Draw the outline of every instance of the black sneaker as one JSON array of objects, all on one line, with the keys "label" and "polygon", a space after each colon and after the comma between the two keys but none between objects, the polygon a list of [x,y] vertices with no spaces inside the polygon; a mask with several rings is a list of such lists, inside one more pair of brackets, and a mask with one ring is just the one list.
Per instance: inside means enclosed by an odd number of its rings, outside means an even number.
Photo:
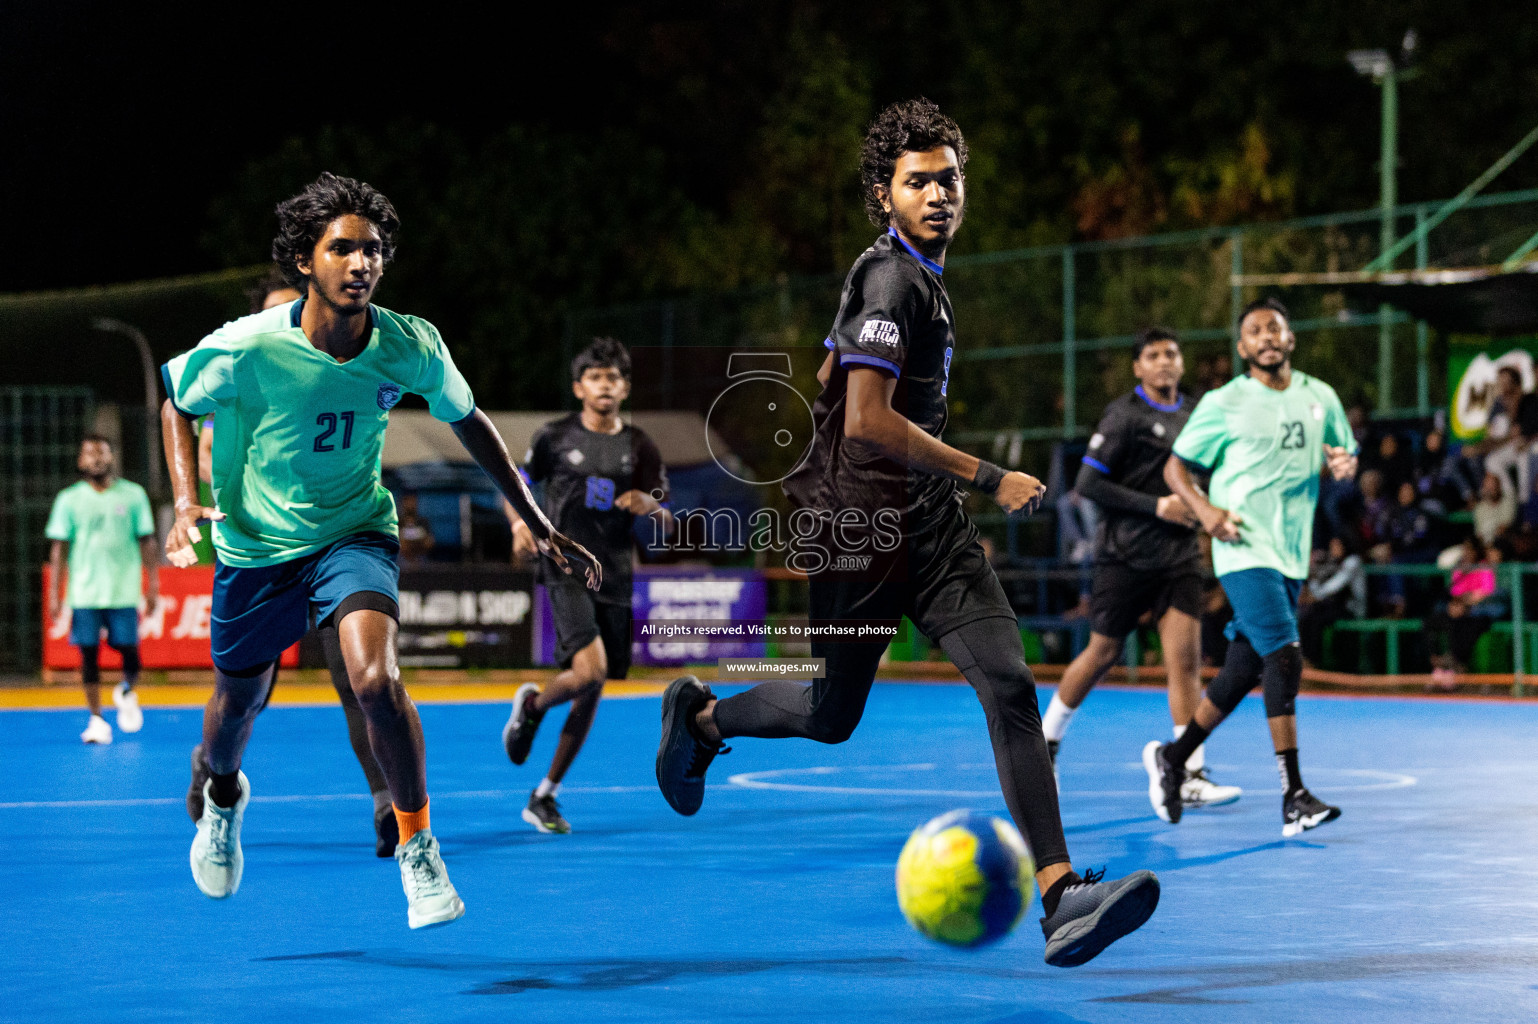
[{"label": "black sneaker", "polygon": [[1059,967],[1073,967],[1088,962],[1116,940],[1136,930],[1151,916],[1159,901],[1161,885],[1152,871],[1140,870],[1120,879],[1102,882],[1104,872],[1088,872],[1080,882],[1066,886],[1053,916],[1040,919],[1047,940],[1045,958],[1047,964]]},{"label": "black sneaker", "polygon": [[572,831],[569,823],[560,815],[559,805],[553,795],[541,797],[532,791],[528,804],[522,812],[522,818],[542,833],[568,834]]},{"label": "black sneaker", "polygon": [[1143,750],[1142,760],[1149,779],[1149,798],[1154,811],[1160,819],[1170,823],[1177,823],[1181,820],[1184,804],[1181,791],[1186,775],[1184,765],[1172,765],[1165,756],[1168,745],[1150,740]]},{"label": "black sneaker", "polygon": [[392,805],[388,803],[376,810],[374,816],[374,828],[376,835],[376,857],[381,858],[393,858],[399,842],[399,824]]},{"label": "black sneaker", "polygon": [[663,796],[676,812],[686,816],[695,814],[703,802],[705,773],[714,757],[731,749],[722,745],[709,745],[696,737],[690,719],[713,695],[710,688],[691,676],[684,676],[673,681],[665,690],[662,701],[662,731],[656,763],[656,777]]},{"label": "black sneaker", "polygon": [[1283,801],[1284,837],[1293,837],[1340,817],[1342,809],[1324,803],[1304,788],[1286,796]]},{"label": "black sneaker", "polygon": [[535,710],[529,702],[539,693],[538,685],[528,682],[519,687],[514,695],[512,713],[503,730],[502,736],[506,753],[513,764],[522,765],[528,757],[537,731],[545,713]]},{"label": "black sneaker", "polygon": [[204,756],[202,743],[199,743],[192,748],[191,759],[191,779],[186,797],[186,809],[194,825],[202,819],[204,808],[204,788],[211,775],[211,770]]}]

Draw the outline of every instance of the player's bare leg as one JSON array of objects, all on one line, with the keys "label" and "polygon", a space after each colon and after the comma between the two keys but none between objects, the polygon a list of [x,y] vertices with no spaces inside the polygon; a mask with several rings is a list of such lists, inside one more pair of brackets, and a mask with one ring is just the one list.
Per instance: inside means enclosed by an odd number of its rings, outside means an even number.
[{"label": "player's bare leg", "polygon": [[203,807],[189,856],[193,877],[200,890],[216,900],[232,895],[238,889],[243,873],[243,853],[239,842],[243,815],[250,798],[250,786],[239,766],[257,717],[265,705],[274,677],[273,663],[234,675],[215,668],[215,689],[205,707],[202,746],[211,773],[203,788]]},{"label": "player's bare leg", "polygon": [[545,833],[568,833],[571,827],[560,813],[556,798],[561,782],[583,745],[590,730],[608,673],[608,662],[602,638],[596,637],[573,656],[570,666],[559,673],[542,691],[530,684],[520,687],[515,695],[514,708],[503,735],[506,752],[514,764],[522,764],[527,758],[539,726],[546,712],[564,702],[571,706],[561,732],[549,771],[533,792],[522,814],[523,819]]},{"label": "player's bare leg", "polygon": [[[425,743],[417,710],[401,682],[396,656],[396,621],[387,614],[373,609],[354,610],[338,623],[338,637],[352,687],[367,722],[369,743],[387,783],[397,812],[414,813],[424,809],[428,800],[425,773]],[[410,838],[403,830],[402,843]]]},{"label": "player's bare leg", "polygon": [[367,721],[370,746],[389,787],[398,824],[400,842],[395,851],[409,905],[408,920],[412,928],[443,924],[462,916],[465,908],[449,878],[430,828],[429,805],[425,774],[425,744],[418,712],[401,682],[396,654],[396,621],[384,612],[367,608],[351,611],[337,623],[338,638],[352,687]]}]

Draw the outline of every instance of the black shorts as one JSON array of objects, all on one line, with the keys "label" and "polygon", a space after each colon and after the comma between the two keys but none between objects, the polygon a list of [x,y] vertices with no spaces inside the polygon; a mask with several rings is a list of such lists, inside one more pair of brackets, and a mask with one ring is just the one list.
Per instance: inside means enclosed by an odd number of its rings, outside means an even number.
[{"label": "black shorts", "polygon": [[1091,627],[1093,632],[1117,640],[1123,639],[1133,631],[1144,614],[1151,612],[1156,623],[1171,608],[1200,619],[1204,582],[1201,572],[1195,567],[1179,567],[1168,570],[1138,570],[1117,562],[1098,564],[1094,570],[1091,603]]},{"label": "black shorts", "polygon": [[582,585],[554,584],[547,587],[557,639],[555,658],[560,668],[569,669],[575,655],[597,638],[601,637],[607,661],[607,678],[624,679],[631,665],[632,615],[630,605],[602,602]]},{"label": "black shorts", "polygon": [[[978,531],[970,519],[959,511],[933,530],[910,536],[896,557],[877,562],[866,572],[825,572],[809,577],[809,617],[813,624],[837,620],[894,623],[907,615],[923,634],[935,641],[959,627],[982,619],[1003,618],[1015,621],[1017,617],[979,541]],[[813,639],[812,656],[825,659],[828,679],[871,680],[888,641],[874,643]]]}]

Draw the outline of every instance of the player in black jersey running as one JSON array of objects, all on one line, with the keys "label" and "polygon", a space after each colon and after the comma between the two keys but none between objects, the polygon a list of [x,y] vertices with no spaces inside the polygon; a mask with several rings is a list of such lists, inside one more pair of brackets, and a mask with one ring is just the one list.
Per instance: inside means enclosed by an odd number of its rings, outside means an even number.
[{"label": "player in black jersey running", "polygon": [[[1075,710],[1118,660],[1127,636],[1149,612],[1157,623],[1167,677],[1170,710],[1176,738],[1182,735],[1200,699],[1200,621],[1203,584],[1195,516],[1164,482],[1163,471],[1176,438],[1190,416],[1192,404],[1178,389],[1185,368],[1177,335],[1157,327],[1140,332],[1133,347],[1133,371],[1140,383],[1132,392],[1109,404],[1091,440],[1078,474],[1076,490],[1104,510],[1104,519],[1098,539],[1091,607],[1092,632],[1087,647],[1069,664],[1043,718],[1043,728],[1054,762]],[[1202,747],[1189,760],[1181,798],[1188,809],[1232,803],[1243,793],[1238,787],[1215,785],[1206,771]]]},{"label": "player in black jersey running", "polygon": [[[974,687],[983,706],[1005,800],[1034,853],[1045,915],[1046,961],[1058,967],[1082,964],[1147,920],[1158,902],[1159,882],[1148,870],[1103,883],[1098,873],[1081,878],[1070,866],[1050,760],[1013,610],[984,554],[976,527],[961,509],[961,483],[990,495],[1006,512],[1033,511],[1041,500],[1043,485],[1028,474],[1006,471],[942,443],[955,320],[942,278],[945,253],[963,217],[965,144],[957,126],[926,99],[891,105],[871,125],[861,154],[862,187],[869,215],[885,231],[855,263],[848,276],[819,377],[824,386],[813,410],[815,435],[807,461],[786,480],[785,491],[803,517],[809,509],[824,526],[819,548],[807,550],[812,623],[894,621],[905,614],[941,646]],[[657,775],[663,795],[680,814],[695,814],[703,799],[705,771],[726,737],[804,737],[835,744],[849,738],[862,715],[886,641],[812,641],[812,655],[826,659],[826,677],[810,685],[775,680],[719,701],[692,676],[676,680],[665,693]],[[856,557],[819,565],[817,550]],[[846,570],[868,555],[867,570]]]},{"label": "player in black jersey running", "polygon": [[[557,529],[587,547],[605,567],[602,586],[594,593],[557,571],[541,570],[557,630],[556,660],[562,670],[543,690],[531,683],[518,688],[503,736],[506,751],[513,764],[524,764],[546,711],[565,702],[572,703],[547,774],[532,793],[521,817],[542,832],[570,832],[555,799],[563,779],[588,734],[606,679],[623,679],[629,671],[631,646],[632,532],[637,516],[655,518],[662,534],[671,530],[666,471],[656,445],[643,431],[619,419],[619,410],[630,389],[631,360],[624,346],[612,338],[598,338],[574,359],[571,370],[573,391],[583,410],[548,423],[535,434],[522,467],[531,484],[542,485],[541,506]],[[515,555],[533,558],[538,554],[532,533],[507,504],[506,511],[513,525]]]}]

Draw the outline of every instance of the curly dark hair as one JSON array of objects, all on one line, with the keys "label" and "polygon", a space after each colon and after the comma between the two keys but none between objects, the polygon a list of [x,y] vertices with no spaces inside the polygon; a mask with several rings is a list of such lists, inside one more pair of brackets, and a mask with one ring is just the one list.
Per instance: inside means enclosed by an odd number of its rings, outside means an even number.
[{"label": "curly dark hair", "polygon": [[627,349],[620,341],[611,337],[597,337],[572,360],[571,373],[573,382],[580,381],[584,373],[590,369],[611,368],[619,372],[626,381],[630,380],[632,369],[631,359]]},{"label": "curly dark hair", "polygon": [[886,227],[890,219],[875,192],[877,186],[890,187],[897,161],[903,152],[920,152],[947,145],[955,150],[959,166],[964,169],[969,154],[960,128],[930,100],[921,97],[889,105],[878,115],[867,131],[862,148],[860,166],[862,195],[868,217],[876,227]]},{"label": "curly dark hair", "polygon": [[366,218],[378,227],[382,243],[382,258],[386,265],[393,259],[400,222],[395,209],[386,197],[368,184],[354,179],[323,172],[318,178],[297,195],[279,204],[276,210],[280,230],[272,245],[272,258],[279,268],[286,283],[303,291],[307,290],[306,277],[298,268],[298,260],[311,258],[317,243],[329,224],[337,218],[351,214]]}]

